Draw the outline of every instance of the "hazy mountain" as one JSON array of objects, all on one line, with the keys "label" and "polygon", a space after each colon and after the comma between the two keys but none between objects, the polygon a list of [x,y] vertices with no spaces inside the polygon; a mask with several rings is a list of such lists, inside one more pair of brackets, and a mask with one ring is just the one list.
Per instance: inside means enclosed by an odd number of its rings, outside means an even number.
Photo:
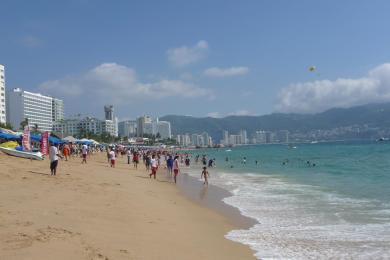
[{"label": "hazy mountain", "polygon": [[382,129],[390,127],[390,103],[383,103],[379,104],[371,104],[347,108],[334,108],[318,114],[287,114],[277,113],[259,116],[230,116],[223,118],[210,118],[212,117],[199,118],[188,116],[168,115],[159,119],[170,121],[173,134],[196,133],[208,132],[215,140],[220,140],[222,136],[222,130],[227,130],[231,133],[237,133],[242,129],[246,129],[249,136],[258,130],[268,130],[272,131],[279,130],[285,130],[303,132],[307,132],[311,130],[325,129],[332,129],[340,127],[355,126],[363,126]]}]

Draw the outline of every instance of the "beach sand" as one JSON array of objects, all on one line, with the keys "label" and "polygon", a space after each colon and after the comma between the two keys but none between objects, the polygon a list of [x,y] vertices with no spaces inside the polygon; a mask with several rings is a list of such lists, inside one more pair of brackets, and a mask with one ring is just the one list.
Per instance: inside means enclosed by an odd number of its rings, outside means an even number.
[{"label": "beach sand", "polygon": [[246,246],[225,239],[224,235],[230,230],[237,228],[237,224],[217,211],[190,200],[166,178],[165,170],[160,172],[157,180],[150,179],[142,165],[138,171],[126,164],[126,157],[119,158],[115,170],[109,167],[104,153],[93,155],[85,166],[79,158],[72,158],[69,162],[60,161],[57,176],[50,176],[48,161],[32,161],[0,154],[0,259],[139,259],[254,259],[252,251]]}]

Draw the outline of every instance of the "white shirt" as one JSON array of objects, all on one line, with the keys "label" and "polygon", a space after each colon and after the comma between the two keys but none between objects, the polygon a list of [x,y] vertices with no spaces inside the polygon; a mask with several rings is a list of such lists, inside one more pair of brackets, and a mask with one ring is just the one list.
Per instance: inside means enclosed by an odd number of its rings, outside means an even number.
[{"label": "white shirt", "polygon": [[153,167],[157,167],[158,165],[158,161],[154,158],[152,158],[151,161],[151,166]]},{"label": "white shirt", "polygon": [[88,153],[88,149],[87,145],[83,145],[82,148],[82,154],[87,154]]},{"label": "white shirt", "polygon": [[110,158],[111,160],[115,160],[116,159],[115,154],[115,152],[114,151],[110,151],[109,155],[110,153]]},{"label": "white shirt", "polygon": [[50,146],[49,153],[49,157],[51,162],[58,160],[58,151],[57,147],[53,146]]}]

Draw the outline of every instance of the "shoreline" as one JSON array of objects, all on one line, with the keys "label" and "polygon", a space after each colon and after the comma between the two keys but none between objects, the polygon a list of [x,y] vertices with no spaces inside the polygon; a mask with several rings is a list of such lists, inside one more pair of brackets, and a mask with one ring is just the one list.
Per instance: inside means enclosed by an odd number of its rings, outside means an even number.
[{"label": "shoreline", "polygon": [[192,201],[202,206],[209,208],[218,212],[223,215],[231,221],[233,225],[237,226],[240,229],[248,229],[254,225],[259,223],[257,220],[246,216],[241,213],[239,209],[224,202],[223,199],[229,197],[233,195],[230,191],[217,186],[211,183],[207,186],[204,186],[201,181],[192,176],[185,172],[183,172],[184,177],[179,180],[177,186],[182,194]]},{"label": "shoreline", "polygon": [[[13,259],[178,259],[255,259],[254,252],[248,246],[226,239],[227,232],[245,226],[247,220],[230,218],[231,213],[226,214],[214,208],[215,202],[210,200],[212,207],[198,203],[183,193],[182,188],[190,186],[176,187],[165,178],[164,169],[160,169],[157,180],[150,180],[142,164],[137,171],[126,164],[127,158],[118,157],[116,169],[107,166],[105,154],[96,154],[91,157],[88,164],[82,166],[80,158],[72,158],[69,162],[59,161],[58,176],[50,176],[48,161],[32,161],[0,154],[0,168],[5,170],[0,172],[0,180],[3,184],[0,194],[3,200],[0,204],[0,258]],[[223,194],[210,184],[208,198]],[[182,175],[180,180],[188,180],[190,176]]]}]

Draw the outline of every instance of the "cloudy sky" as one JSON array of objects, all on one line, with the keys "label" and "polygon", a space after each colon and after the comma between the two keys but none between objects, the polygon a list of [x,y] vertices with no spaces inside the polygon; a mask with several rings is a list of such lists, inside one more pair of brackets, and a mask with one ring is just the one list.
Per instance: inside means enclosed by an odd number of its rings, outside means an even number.
[{"label": "cloudy sky", "polygon": [[[279,112],[317,113],[333,107],[347,107],[368,103],[390,101],[390,1],[337,0],[317,1],[310,0],[290,1],[285,0],[211,1],[102,1],[98,0],[42,1],[1,0],[0,33],[0,64],[6,65],[6,85],[9,90],[16,87],[64,99],[66,116],[79,114],[103,117],[103,104],[114,104],[118,118],[133,118],[142,114],[157,116],[172,114],[221,117],[228,115],[258,115]],[[314,65],[315,71],[309,70]]]}]

